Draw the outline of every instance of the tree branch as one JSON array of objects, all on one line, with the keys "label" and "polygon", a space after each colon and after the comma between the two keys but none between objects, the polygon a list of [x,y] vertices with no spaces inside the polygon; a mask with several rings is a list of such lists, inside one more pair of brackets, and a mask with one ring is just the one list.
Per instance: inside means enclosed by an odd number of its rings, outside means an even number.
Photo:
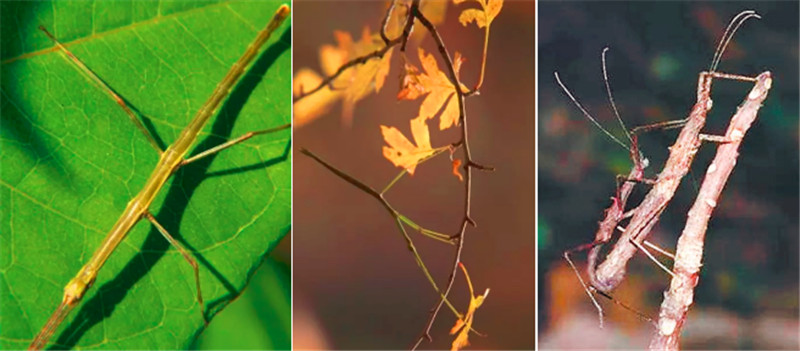
[{"label": "tree branch", "polygon": [[704,238],[709,219],[730,174],[735,166],[739,147],[745,134],[755,119],[758,111],[766,97],[772,81],[770,71],[759,74],[755,85],[732,119],[725,136],[726,142],[718,147],[716,156],[708,168],[696,200],[689,212],[687,222],[678,242],[673,270],[674,275],[661,307],[657,326],[657,331],[650,343],[650,350],[679,350],[680,332],[686,320],[689,307],[693,301],[693,290],[698,282],[703,250]]},{"label": "tree branch", "polygon": [[465,172],[464,187],[464,207],[460,230],[455,234],[446,238],[439,237],[436,232],[418,229],[423,235],[431,234],[439,239],[455,243],[456,247],[448,280],[441,291],[426,268],[403,226],[403,222],[415,229],[416,222],[404,221],[404,217],[391,207],[389,203],[384,199],[383,194],[399,177],[392,181],[384,191],[379,192],[329,164],[307,150],[301,149],[302,153],[312,158],[340,177],[378,200],[393,216],[415,257],[416,262],[421,268],[439,296],[422,333],[417,340],[412,349],[416,349],[424,339],[431,340],[430,330],[444,304],[448,305],[458,318],[463,317],[447,300],[458,272],[458,267],[463,249],[466,230],[468,225],[477,226],[471,217],[472,169],[487,171],[495,170],[490,166],[486,166],[473,161],[469,147],[467,122],[464,98],[475,95],[477,91],[462,90],[453,62],[442,39],[434,26],[419,10],[420,0],[413,0],[409,8],[401,37],[389,40],[385,32],[389,17],[394,9],[390,7],[384,16],[380,35],[385,47],[363,56],[355,58],[341,66],[334,74],[326,78],[315,88],[295,98],[295,102],[320,90],[349,68],[364,63],[373,58],[380,58],[393,46],[401,44],[401,51],[405,51],[405,46],[412,31],[415,19],[419,21],[427,30],[435,41],[440,56],[446,65],[449,79],[455,88],[456,95],[453,97],[458,99],[459,119],[461,126],[461,138],[445,148],[463,146],[464,159],[463,168]]},{"label": "tree branch", "polygon": [[438,51],[448,70],[449,78],[455,89],[458,100],[459,114],[459,120],[461,124],[461,140],[453,144],[462,144],[464,152],[465,187],[464,204],[464,214],[459,232],[451,237],[457,241],[457,245],[453,259],[452,268],[442,295],[432,310],[425,328],[411,349],[416,349],[424,339],[431,341],[430,330],[445,300],[449,295],[458,272],[458,267],[465,240],[467,225],[477,226],[475,222],[471,217],[471,201],[472,169],[491,170],[495,168],[480,165],[472,160],[469,144],[466,112],[464,98],[475,93],[472,91],[462,91],[460,82],[455,71],[453,62],[444,43],[433,24],[420,12],[418,7],[412,5],[410,12],[428,31],[435,41]]}]

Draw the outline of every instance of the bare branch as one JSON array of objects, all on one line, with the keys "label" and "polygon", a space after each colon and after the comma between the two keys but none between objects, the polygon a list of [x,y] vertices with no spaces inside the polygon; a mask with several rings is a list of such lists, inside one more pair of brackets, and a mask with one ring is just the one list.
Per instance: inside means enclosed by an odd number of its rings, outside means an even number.
[{"label": "bare branch", "polygon": [[735,166],[739,147],[745,134],[755,119],[758,111],[766,97],[772,81],[770,71],[759,74],[755,85],[733,117],[725,136],[728,142],[718,146],[717,153],[707,170],[696,200],[689,212],[687,222],[677,244],[676,257],[673,269],[674,276],[660,309],[657,332],[651,341],[650,350],[679,350],[680,332],[685,322],[689,307],[693,301],[693,290],[698,282],[703,250],[704,238],[709,219],[729,176]]}]

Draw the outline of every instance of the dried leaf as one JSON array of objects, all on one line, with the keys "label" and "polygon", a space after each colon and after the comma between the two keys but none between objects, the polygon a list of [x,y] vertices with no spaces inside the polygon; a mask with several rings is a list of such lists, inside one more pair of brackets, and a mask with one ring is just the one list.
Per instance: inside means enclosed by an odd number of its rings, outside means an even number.
[{"label": "dried leaf", "polygon": [[381,129],[384,139],[389,146],[383,146],[383,152],[384,157],[391,161],[395,166],[407,169],[409,174],[413,175],[417,164],[434,153],[430,143],[429,132],[425,119],[421,118],[416,118],[410,121],[412,135],[415,141],[416,145],[412,144],[399,130],[393,127],[381,126]]},{"label": "dried leaf", "polygon": [[401,86],[397,96],[397,100],[414,100],[426,93],[426,90],[420,81],[420,72],[416,67],[407,63],[404,63],[404,72],[400,80]]},{"label": "dried leaf", "polygon": [[462,270],[469,287],[470,295],[470,302],[466,313],[463,318],[458,319],[450,332],[451,335],[458,333],[451,346],[451,351],[457,351],[469,345],[468,336],[473,322],[475,310],[480,307],[489,293],[489,288],[486,289],[483,295],[478,296],[474,296],[474,293],[470,278],[464,265],[459,261],[459,266]]},{"label": "dried leaf", "polygon": [[460,159],[454,159],[452,162],[452,171],[453,175],[457,177],[459,180],[463,182],[463,176],[460,171],[459,167],[461,166],[462,162]]},{"label": "dried leaf", "polygon": [[460,70],[462,65],[466,60],[459,51],[455,51],[454,57],[453,60],[453,65],[456,76],[460,76]]}]

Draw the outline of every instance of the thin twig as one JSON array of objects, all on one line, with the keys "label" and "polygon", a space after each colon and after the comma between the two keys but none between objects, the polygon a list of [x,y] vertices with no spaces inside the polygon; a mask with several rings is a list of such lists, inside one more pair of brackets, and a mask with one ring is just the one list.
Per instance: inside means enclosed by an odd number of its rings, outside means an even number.
[{"label": "thin twig", "polygon": [[[395,219],[418,263],[439,295],[436,305],[432,309],[424,330],[417,340],[412,349],[416,349],[424,339],[431,340],[430,330],[444,303],[461,319],[461,314],[448,302],[448,297],[458,272],[458,267],[463,249],[465,233],[468,225],[477,226],[470,213],[471,201],[472,169],[487,171],[493,171],[493,167],[480,164],[473,160],[469,149],[467,124],[464,98],[476,94],[476,91],[463,90],[456,73],[453,61],[449,54],[443,41],[433,24],[419,11],[419,0],[414,0],[408,8],[408,15],[404,26],[403,33],[399,38],[390,39],[386,36],[385,27],[392,10],[388,10],[382,22],[381,37],[386,46],[369,54],[356,58],[344,64],[333,75],[326,78],[315,88],[295,98],[295,102],[322,89],[325,85],[329,85],[332,81],[348,68],[364,63],[370,59],[382,57],[391,47],[401,43],[401,51],[405,50],[406,44],[413,28],[414,21],[418,20],[428,31],[434,40],[440,55],[447,68],[448,77],[453,85],[458,100],[459,116],[459,121],[461,125],[461,138],[447,147],[455,148],[463,146],[464,158],[463,168],[465,172],[464,186],[465,188],[463,217],[459,231],[445,240],[456,243],[456,247],[451,272],[443,290],[439,289],[422,262],[403,226],[402,216],[390,206],[383,196],[383,191],[379,192],[340,170],[327,163],[306,149],[301,149],[302,153],[312,158],[343,179],[380,201]],[[422,234],[435,236],[437,240],[440,233],[424,230],[419,230]],[[389,187],[404,174],[402,172],[389,186]]]},{"label": "thin twig", "polygon": [[387,8],[386,13],[383,18],[381,24],[380,34],[381,38],[384,42],[384,44],[388,46],[391,40],[388,37],[386,33],[386,28],[387,26],[392,13],[395,7],[395,3],[396,2],[392,1]]},{"label": "thin twig", "polygon": [[405,52],[406,46],[410,35],[413,29],[414,20],[414,13],[418,11],[420,0],[413,0],[408,12],[407,17],[401,38],[402,38],[401,52]]},{"label": "thin twig", "polygon": [[459,119],[462,133],[460,142],[463,146],[465,162],[464,161],[465,176],[464,215],[459,232],[452,237],[457,240],[457,246],[453,259],[452,268],[443,292],[442,297],[436,304],[432,310],[425,328],[411,349],[416,349],[424,338],[431,342],[430,330],[440,310],[452,287],[458,272],[458,266],[463,249],[466,230],[468,224],[476,226],[475,222],[471,217],[471,199],[472,169],[493,170],[493,167],[482,166],[472,160],[469,144],[467,123],[464,98],[475,93],[474,91],[462,91],[460,82],[455,71],[453,62],[443,42],[434,25],[421,13],[418,8],[412,5],[411,13],[428,31],[434,39],[441,57],[445,62],[451,82],[454,86],[459,106]]},{"label": "thin twig", "polygon": [[[390,6],[382,20],[380,34],[381,38],[384,42],[385,46],[372,52],[352,59],[344,64],[333,74],[325,78],[312,90],[304,92],[293,98],[293,104],[304,98],[322,89],[327,85],[330,85],[331,89],[335,90],[332,84],[334,80],[349,68],[365,63],[371,59],[381,58],[393,47],[402,43],[401,51],[405,51],[405,47],[408,37],[412,31],[413,23],[413,17],[411,11],[409,11],[403,33],[400,37],[394,39],[390,39],[386,36],[385,29],[394,7],[394,3]],[[414,1],[418,5],[419,0]]]},{"label": "thin twig", "polygon": [[725,135],[727,142],[718,146],[717,153],[706,172],[706,176],[702,184],[695,202],[689,212],[687,222],[678,242],[673,270],[674,275],[660,309],[657,332],[651,341],[650,350],[675,350],[679,349],[680,333],[686,320],[688,309],[693,301],[693,291],[698,282],[703,250],[705,232],[712,212],[718,202],[720,194],[735,164],[742,139],[757,116],[758,111],[766,97],[772,81],[770,71],[759,74],[755,85],[732,119]]},{"label": "thin twig", "polygon": [[[329,76],[324,79],[313,89],[307,92],[303,92],[293,99],[293,104],[304,98],[320,90],[327,85],[331,85],[334,79],[335,79],[345,71],[350,68],[365,63],[371,59],[378,58],[382,58],[386,53],[390,49],[401,42],[401,38],[396,38],[398,39],[391,40],[385,47],[355,58],[341,66],[334,74]],[[335,90],[335,88],[331,86],[331,90]]]}]

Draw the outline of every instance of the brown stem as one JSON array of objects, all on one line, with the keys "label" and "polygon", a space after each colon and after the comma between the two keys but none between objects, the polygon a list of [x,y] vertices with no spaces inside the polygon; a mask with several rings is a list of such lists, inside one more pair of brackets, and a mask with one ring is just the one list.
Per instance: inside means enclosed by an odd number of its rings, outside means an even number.
[{"label": "brown stem", "polygon": [[401,35],[402,40],[401,51],[405,53],[406,46],[410,35],[413,29],[414,17],[414,13],[418,11],[420,0],[413,0],[408,12],[407,17],[402,36]]},{"label": "brown stem", "polygon": [[468,225],[476,226],[475,221],[471,218],[472,172],[473,168],[484,170],[493,170],[493,167],[482,166],[472,160],[469,144],[468,129],[464,99],[476,92],[473,91],[462,91],[460,83],[455,71],[453,62],[441,37],[432,23],[421,13],[417,7],[412,6],[411,13],[428,31],[435,41],[439,54],[444,61],[448,71],[450,81],[454,86],[457,95],[459,107],[459,120],[461,124],[461,140],[453,144],[463,144],[465,177],[464,214],[459,232],[453,236],[457,243],[456,251],[453,258],[451,271],[440,298],[432,310],[425,328],[411,349],[416,349],[424,339],[431,341],[430,330],[440,311],[445,299],[448,297],[458,272],[458,266],[463,249],[466,230]]},{"label": "brown stem", "polygon": [[771,85],[771,72],[764,72],[758,76],[756,84],[731,120],[725,136],[727,142],[718,147],[716,156],[707,170],[696,200],[689,212],[686,225],[678,241],[673,271],[674,275],[661,307],[657,326],[657,331],[650,343],[650,350],[679,350],[680,331],[685,323],[689,307],[693,301],[693,291],[698,282],[703,251],[704,237],[710,217],[729,176],[735,166],[739,147],[745,134],[756,117],[759,109],[766,96]]},{"label": "brown stem", "polygon": [[[482,85],[484,80],[486,61],[487,61],[488,47],[491,23],[486,23],[485,29],[484,44],[481,63],[481,68],[479,77],[478,81],[472,90],[477,93]],[[487,10],[482,1],[481,6],[484,12]]]}]

